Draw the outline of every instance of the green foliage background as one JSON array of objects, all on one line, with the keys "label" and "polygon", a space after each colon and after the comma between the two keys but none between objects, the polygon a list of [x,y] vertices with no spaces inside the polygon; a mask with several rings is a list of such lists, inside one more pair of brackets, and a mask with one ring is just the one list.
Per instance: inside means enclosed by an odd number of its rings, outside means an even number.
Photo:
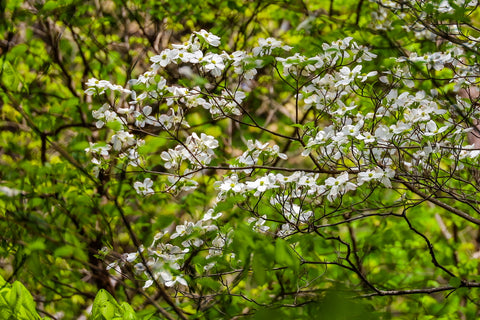
[{"label": "green foliage background", "polygon": [[[181,42],[194,31],[205,29],[223,38],[223,49],[232,51],[252,47],[259,38],[274,36],[293,46],[295,51],[313,55],[323,43],[351,36],[359,43],[370,46],[387,69],[385,58],[402,56],[407,51],[425,53],[441,49],[442,43],[415,41],[404,27],[409,21],[394,21],[395,28],[380,32],[369,27],[370,13],[378,4],[361,0],[327,1],[318,0],[252,1],[230,0],[179,1],[135,0],[88,1],[21,1],[7,0],[0,3],[0,274],[0,302],[0,318],[5,319],[35,319],[34,305],[40,317],[73,319],[85,314],[93,303],[91,319],[163,319],[159,306],[174,314],[171,307],[154,292],[145,293],[132,270],[126,270],[125,279],[114,278],[105,266],[125,252],[135,251],[135,243],[150,243],[157,231],[183,219],[185,212],[203,213],[210,206],[214,179],[205,179],[199,193],[180,199],[159,193],[146,199],[137,196],[130,186],[138,179],[125,174],[120,165],[112,164],[110,171],[93,176],[90,162],[84,150],[90,143],[105,140],[107,132],[96,128],[91,114],[93,102],[83,92],[88,78],[105,79],[122,85],[147,69],[149,58],[173,43]],[[450,278],[432,264],[428,244],[402,217],[386,219],[380,216],[370,220],[352,222],[348,230],[338,229],[358,251],[352,254],[361,261],[371,282],[382,284],[384,289],[395,288],[450,286],[450,290],[433,293],[375,296],[348,269],[304,263],[297,258],[291,248],[294,243],[304,259],[332,261],[342,249],[334,238],[303,234],[285,240],[264,238],[247,228],[238,227],[232,246],[233,252],[245,262],[245,270],[235,280],[238,285],[231,294],[220,293],[209,309],[197,308],[194,299],[179,304],[189,318],[208,319],[250,317],[255,319],[280,318],[302,319],[323,317],[333,319],[387,319],[396,318],[449,319],[457,317],[474,320],[478,315],[478,290],[462,288],[461,278]],[[478,230],[452,215],[443,220],[455,236],[445,239],[435,217],[445,209],[420,201],[407,212],[414,228],[429,238],[441,264],[470,281],[478,280],[478,260],[471,257],[478,248]],[[298,298],[287,294],[298,289],[300,275],[321,283],[313,291]],[[215,292],[219,283],[205,277],[195,284],[199,292]],[[196,123],[207,132],[227,132],[226,123]],[[477,22],[478,12],[468,15],[458,11],[455,16],[442,18]],[[448,83],[417,82],[422,89],[443,88],[448,92]],[[261,101],[263,86],[272,79],[263,74],[255,98]],[[166,143],[161,139],[150,139],[147,153]],[[234,207],[229,223],[233,226],[241,213]],[[380,201],[385,197],[398,197],[399,193],[373,195]],[[179,75],[170,70],[169,81],[178,80]],[[266,114],[260,110],[254,114],[263,122]],[[276,120],[281,131],[284,119],[279,115]],[[277,87],[275,92],[287,92],[285,88]],[[22,297],[20,301],[13,301],[12,295]],[[160,160],[151,158],[151,166]],[[242,131],[247,137],[253,132]]]}]

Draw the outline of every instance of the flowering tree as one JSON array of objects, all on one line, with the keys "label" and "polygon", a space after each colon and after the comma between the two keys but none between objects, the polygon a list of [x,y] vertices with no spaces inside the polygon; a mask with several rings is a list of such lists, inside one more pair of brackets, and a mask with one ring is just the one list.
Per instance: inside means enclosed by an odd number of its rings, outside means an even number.
[{"label": "flowering tree", "polygon": [[[239,31],[234,44],[218,34],[200,28],[182,36],[151,55],[142,72],[117,82],[94,77],[85,81],[85,105],[91,112],[93,134],[85,151],[91,162],[86,169],[74,159],[70,160],[94,186],[90,194],[98,194],[97,205],[113,212],[102,222],[112,235],[118,230],[132,247],[119,245],[124,241],[114,237],[102,239],[99,229],[95,240],[103,246],[89,262],[104,261],[112,281],[102,286],[114,295],[116,287],[135,286],[157,313],[167,318],[227,318],[275,313],[279,317],[305,318],[326,311],[334,317],[380,318],[393,312],[449,317],[453,311],[466,318],[477,317],[478,260],[479,254],[478,158],[480,154],[478,119],[478,67],[476,5],[473,1],[402,2],[388,1],[365,3],[354,4],[355,13],[349,21],[356,29],[332,30],[332,40],[313,41],[323,15],[333,17],[334,7],[328,12],[306,8],[308,14],[282,39],[259,33],[247,41]],[[136,316],[129,304],[119,305],[104,291],[100,291],[93,306],[92,315],[106,317],[107,307]],[[3,93],[33,129],[34,124],[4,84]],[[21,190],[7,189],[11,193],[23,194]]]},{"label": "flowering tree", "polygon": [[[261,39],[251,51],[221,51],[219,37],[202,29],[181,44],[175,44],[151,58],[151,68],[124,87],[90,78],[86,93],[104,96],[105,103],[100,110],[92,112],[98,127],[109,126],[112,131],[106,144],[95,144],[87,149],[93,156],[95,173],[111,170],[112,159],[119,159],[123,171],[134,179],[133,187],[140,196],[167,193],[188,198],[198,192],[216,195],[206,199],[204,212],[188,211],[176,225],[159,232],[152,241],[108,265],[120,272],[125,263],[133,263],[137,274],[145,274],[145,289],[155,284],[158,290],[172,286],[185,300],[194,299],[203,311],[217,302],[211,296],[238,295],[247,302],[260,300],[263,305],[302,305],[312,300],[312,292],[332,287],[324,279],[330,277],[350,288],[361,287],[360,294],[371,296],[402,295],[440,291],[453,292],[460,288],[479,287],[472,274],[454,264],[468,264],[469,255],[438,258],[437,237],[453,238],[444,219],[463,229],[478,225],[477,182],[474,167],[480,153],[472,140],[478,130],[471,124],[477,116],[474,91],[477,72],[473,61],[469,61],[476,39],[459,43],[441,35],[441,24],[431,26],[422,20],[423,39],[441,41],[440,51],[423,53],[407,52],[398,57],[379,57],[367,47],[357,44],[351,37],[323,44],[316,54],[307,56],[273,38]],[[415,263],[400,258],[409,242],[397,243],[405,237],[395,234],[400,230],[416,240],[421,256]],[[428,11],[421,4],[403,9],[392,3],[377,13],[414,16]],[[438,225],[424,226],[418,210],[440,210],[435,215]],[[469,8],[469,3],[456,9],[444,2],[430,8],[432,13],[452,13]],[[185,78],[185,82],[170,83],[164,76],[169,67]],[[246,295],[240,287],[245,282],[268,291]],[[384,275],[389,272],[402,273],[404,278],[385,283]],[[369,238],[383,236],[384,242],[374,247]],[[418,277],[424,277],[425,267],[432,270],[420,286]],[[271,109],[262,116],[259,111],[266,105]],[[474,243],[475,233],[466,232],[466,236]],[[376,29],[389,28],[375,20]],[[268,98],[260,102],[267,91]],[[389,236],[377,233],[392,232]]]}]

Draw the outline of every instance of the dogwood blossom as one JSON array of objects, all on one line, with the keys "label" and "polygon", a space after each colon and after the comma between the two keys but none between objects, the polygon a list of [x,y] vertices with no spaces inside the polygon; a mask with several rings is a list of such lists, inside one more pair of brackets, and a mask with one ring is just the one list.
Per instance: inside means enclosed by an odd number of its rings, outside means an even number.
[{"label": "dogwood blossom", "polygon": [[220,45],[220,37],[217,36],[203,29],[202,30],[198,32],[193,32],[203,38],[206,42],[212,46],[217,47]]},{"label": "dogwood blossom", "polygon": [[134,187],[137,193],[140,194],[145,195],[152,194],[155,192],[154,191],[151,187],[153,186],[153,182],[150,178],[146,178],[143,182],[140,182],[138,181],[134,183]]},{"label": "dogwood blossom", "polygon": [[[111,127],[104,144],[92,144],[85,151],[91,155],[97,170],[115,155],[147,176],[157,174],[154,191],[152,178],[134,182],[133,188],[141,196],[164,192],[183,201],[193,189],[216,190],[211,199],[202,199],[202,210],[186,208],[187,213],[159,234],[145,251],[147,263],[139,262],[138,252],[126,253],[112,268],[135,262],[135,271],[143,274],[149,268],[154,271],[154,278],[146,280],[144,290],[157,281],[168,287],[187,286],[186,261],[193,252],[207,263],[193,272],[208,274],[218,268],[234,267],[230,250],[231,232],[221,221],[230,217],[219,212],[225,206],[239,208],[241,220],[263,236],[289,237],[295,233],[304,234],[323,227],[323,223],[343,223],[342,218],[363,210],[362,204],[352,205],[349,196],[364,196],[367,190],[376,193],[413,178],[420,189],[428,184],[428,173],[434,169],[453,180],[465,162],[479,159],[480,153],[474,145],[466,146],[466,137],[474,128],[462,127],[454,133],[452,126],[462,122],[452,108],[439,101],[440,88],[435,92],[417,89],[408,64],[413,63],[426,67],[433,72],[451,68],[455,71],[450,86],[454,87],[452,95],[477,81],[478,68],[462,66],[455,60],[453,51],[421,54],[410,53],[408,57],[391,60],[396,65],[388,70],[373,71],[375,55],[349,37],[325,44],[312,56],[285,52],[291,48],[274,38],[260,39],[258,46],[249,51],[226,52],[219,49],[209,50],[209,46],[219,47],[221,38],[204,30],[195,33],[184,43],[176,44],[151,58],[152,68],[122,89],[106,81],[89,80],[87,94],[104,94],[109,89],[122,94],[123,98],[108,102],[92,112],[97,128]],[[276,83],[264,91],[273,98],[265,104],[255,87],[265,82],[264,77],[290,88],[291,92],[276,99]],[[158,74],[167,66],[178,69],[178,76],[188,77],[185,83],[168,84],[166,79]],[[458,113],[468,110],[472,118],[480,115],[471,110],[473,100],[457,96]],[[131,129],[140,128],[147,133],[152,126],[161,132],[140,140]],[[391,28],[381,9],[375,18],[383,21],[382,30]],[[269,120],[281,117],[286,119],[280,128]],[[153,164],[143,160],[142,152],[150,153]],[[215,123],[215,129],[202,132],[206,124]]]},{"label": "dogwood blossom", "polygon": [[344,172],[335,178],[331,177],[325,180],[325,186],[329,187],[329,191],[327,197],[328,200],[331,201],[335,200],[338,196],[343,194],[351,190],[355,190],[357,186],[353,183],[349,181],[349,176],[347,172]]}]

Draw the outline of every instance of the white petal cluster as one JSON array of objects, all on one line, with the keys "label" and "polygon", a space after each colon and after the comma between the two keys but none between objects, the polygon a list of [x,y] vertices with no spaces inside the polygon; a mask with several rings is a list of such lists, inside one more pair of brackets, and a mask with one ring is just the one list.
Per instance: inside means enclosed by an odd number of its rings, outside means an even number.
[{"label": "white petal cluster", "polygon": [[165,167],[168,169],[178,169],[183,161],[188,161],[192,164],[194,168],[201,167],[210,163],[215,154],[213,150],[219,146],[218,141],[212,136],[201,133],[200,138],[196,133],[192,133],[186,140],[184,144],[181,145],[177,145],[175,149],[171,149],[162,152],[161,157],[165,162]]},{"label": "white petal cluster", "polygon": [[153,188],[152,190],[153,182],[150,178],[146,178],[143,182],[140,182],[138,181],[134,183],[134,187],[137,193],[143,195],[153,194],[154,192]]},{"label": "white petal cluster", "polygon": [[[221,38],[203,29],[183,43],[172,45],[150,59],[152,64],[149,70],[122,87],[103,80],[89,79],[86,94],[102,95],[107,102],[92,113],[96,128],[108,130],[104,142],[92,144],[84,150],[91,156],[97,174],[119,160],[141,172],[143,181],[133,180],[133,188],[140,197],[162,192],[185,195],[213,180],[217,195],[206,206],[235,203],[246,216],[240,216],[254,231],[283,238],[313,230],[321,223],[341,216],[351,208],[345,205],[351,198],[366,197],[379,190],[383,192],[412,178],[428,182],[428,174],[434,170],[448,172],[450,180],[467,164],[477,163],[480,156],[479,144],[468,140],[474,128],[458,120],[461,111],[478,121],[480,112],[472,110],[480,66],[461,62],[460,56],[465,57],[464,48],[456,47],[445,51],[419,54],[412,52],[405,57],[391,59],[393,66],[387,70],[377,68],[375,54],[349,37],[324,44],[314,56],[288,52],[291,48],[274,38],[259,39],[258,45],[250,51],[225,52],[220,50]],[[184,219],[159,234],[150,245],[139,252],[127,253],[108,267],[118,271],[126,263],[135,263],[136,272],[147,274],[145,289],[157,282],[169,287],[186,287],[190,279],[182,270],[193,251],[208,262],[201,269],[207,274],[214,271],[220,258],[227,264],[235,260],[229,249],[232,239],[232,231],[215,221],[223,215],[211,208],[198,220]],[[411,74],[411,64],[431,73],[452,72],[450,87],[456,103],[453,107],[440,98],[441,89],[425,92]],[[266,105],[256,95],[255,87],[269,71],[273,78],[293,91],[285,100]],[[381,31],[391,28],[386,11],[380,9],[373,14]],[[188,81],[171,84],[163,77],[171,67]],[[240,137],[222,132],[227,127],[234,130],[239,126],[248,133]],[[439,12],[450,13],[452,2],[441,1],[437,7]],[[275,127],[268,120],[285,116],[284,128]],[[200,132],[210,122],[215,122],[215,130]],[[163,167],[157,171],[147,171],[146,164]],[[147,266],[138,261],[140,253],[146,256]],[[276,98],[275,83],[267,94]],[[145,153],[151,156],[150,164],[141,157]],[[266,113],[268,118],[258,121],[257,116]],[[154,278],[150,279],[146,267],[153,271]],[[252,116],[252,110],[257,107],[262,110]],[[157,174],[154,182],[146,174]],[[388,7],[396,3],[384,1]]]}]

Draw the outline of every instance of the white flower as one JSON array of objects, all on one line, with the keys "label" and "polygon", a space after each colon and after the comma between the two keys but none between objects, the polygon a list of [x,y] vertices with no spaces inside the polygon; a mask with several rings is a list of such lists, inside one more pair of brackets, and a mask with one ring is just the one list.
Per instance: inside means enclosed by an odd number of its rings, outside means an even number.
[{"label": "white flower", "polygon": [[[196,133],[192,133],[186,140],[185,144],[186,148],[182,146],[177,146],[183,159],[188,159],[192,164],[196,165],[202,165],[209,164],[215,154],[213,150],[219,146],[218,141],[212,136],[207,135],[202,132],[200,138]],[[163,159],[163,152],[162,157]]]},{"label": "white flower", "polygon": [[148,280],[144,283],[146,284],[141,288],[145,289],[150,287],[154,282],[153,280]]},{"label": "white flower", "polygon": [[229,177],[218,183],[215,185],[222,191],[220,192],[226,193],[230,191],[232,191],[236,193],[240,193],[244,191],[245,189],[245,184],[238,181],[238,177],[235,173]]},{"label": "white flower", "polygon": [[150,115],[152,111],[152,107],[148,106],[146,106],[142,109],[142,113],[135,111],[134,115],[135,117],[135,126],[142,128],[146,125],[145,124],[155,125],[157,122],[155,118],[151,116]]},{"label": "white flower", "polygon": [[108,144],[103,146],[99,144],[95,144],[91,142],[90,143],[90,147],[85,149],[85,152],[94,154],[98,154],[103,157],[106,158],[110,157],[109,156],[109,150],[111,150],[111,145]]},{"label": "white flower", "polygon": [[339,74],[338,72],[338,76],[340,79],[335,85],[335,86],[344,85],[348,85],[354,80],[356,76],[361,70],[362,69],[362,65],[358,65],[352,70],[350,70],[349,67],[345,66],[341,68]]},{"label": "white flower", "polygon": [[372,71],[367,74],[363,74],[358,76],[358,80],[359,78],[361,82],[365,82],[369,77],[373,77],[373,76],[377,75],[378,72],[376,71]]},{"label": "white flower", "polygon": [[373,135],[369,132],[362,132],[364,133],[359,133],[356,137],[357,139],[362,140],[366,143],[370,143],[375,142],[375,136]]},{"label": "white flower", "polygon": [[281,238],[283,238],[293,234],[296,230],[295,229],[290,223],[285,223],[287,224],[283,224],[281,228],[277,233],[277,236]]},{"label": "white flower", "polygon": [[366,182],[370,181],[371,180],[376,180],[381,178],[382,176],[383,178],[383,173],[380,168],[380,171],[376,170],[366,170],[368,171],[358,173],[357,182],[359,186]]},{"label": "white flower", "polygon": [[381,181],[383,185],[388,188],[392,188],[392,185],[390,180],[395,176],[395,171],[392,169],[387,167],[385,170],[378,168],[375,170],[381,171],[383,175],[380,179],[380,183]]},{"label": "white flower", "polygon": [[255,230],[261,232],[266,232],[271,228],[268,226],[264,225],[268,216],[264,215],[263,216],[257,219],[254,217],[247,219],[247,223],[250,223],[248,224],[255,222],[255,223],[253,226],[253,230]]},{"label": "white flower", "polygon": [[357,105],[353,102],[351,102],[349,106],[346,106],[343,101],[340,100],[336,103],[338,103],[339,107],[337,110],[332,113],[333,114],[337,115],[342,116],[347,112],[356,108],[357,108]]},{"label": "white flower", "polygon": [[143,183],[138,181],[134,183],[134,187],[137,193],[140,194],[145,195],[152,194],[155,192],[154,191],[151,187],[153,186],[153,182],[150,178],[146,178]]},{"label": "white flower", "polygon": [[88,95],[92,95],[96,93],[101,94],[105,93],[106,90],[109,89],[113,91],[117,91],[125,93],[129,93],[131,91],[126,89],[125,89],[121,86],[112,84],[108,81],[104,80],[99,80],[95,78],[91,78],[87,81],[86,86],[90,87],[84,91]]},{"label": "white flower", "polygon": [[120,273],[121,275],[122,271],[117,261],[111,263],[106,266],[106,270],[110,270],[111,269],[115,270],[119,275]]},{"label": "white flower", "polygon": [[438,6],[437,8],[438,12],[443,13],[451,13],[455,12],[454,8],[452,8],[447,0],[443,0]]},{"label": "white flower", "polygon": [[125,261],[129,262],[133,262],[138,256],[138,252],[133,252],[135,253],[126,253],[122,255],[122,257]]},{"label": "white flower", "polygon": [[218,147],[219,145],[217,140],[212,136],[201,133],[200,139],[199,140],[203,145],[209,149],[214,149]]},{"label": "white flower", "polygon": [[257,56],[270,55],[273,49],[278,48],[282,48],[283,50],[287,50],[287,51],[291,49],[291,47],[287,46],[282,46],[282,42],[271,37],[266,39],[262,38],[259,39],[259,45],[260,46],[253,48],[252,52],[254,56]]},{"label": "white flower", "polygon": [[186,222],[182,225],[177,225],[176,228],[176,232],[171,235],[171,239],[174,239],[180,236],[190,235],[194,230],[195,225],[191,222]]},{"label": "white flower", "polygon": [[217,215],[213,216],[214,210],[215,209],[209,209],[205,214],[201,221],[204,221],[215,220],[222,216],[222,214],[220,211]]},{"label": "white flower", "polygon": [[384,141],[386,142],[390,140],[393,136],[393,129],[391,130],[387,127],[384,125],[380,125],[375,131],[375,138],[380,141]]},{"label": "white flower", "polygon": [[187,282],[186,281],[183,277],[179,276],[174,276],[170,274],[170,273],[166,271],[163,271],[159,273],[164,282],[166,287],[172,287],[177,283],[181,285],[188,286]]},{"label": "white flower", "polygon": [[150,59],[152,63],[158,64],[162,67],[168,66],[167,65],[171,62],[178,57],[178,50],[174,49],[165,49],[158,55],[154,56]]},{"label": "white flower", "polygon": [[129,103],[129,104],[134,105],[139,103],[144,100],[147,96],[147,94],[148,93],[144,92],[137,96],[136,92],[134,91],[132,91],[131,94],[131,99],[132,99]]},{"label": "white flower", "polygon": [[359,123],[355,125],[348,124],[350,125],[346,125],[343,127],[341,132],[346,136],[357,136],[359,133],[360,128],[363,126],[363,123]]},{"label": "white flower", "polygon": [[291,202],[291,199],[278,195],[274,198],[271,198],[270,203],[275,206],[276,205],[280,205],[282,209],[282,213],[286,220],[293,224],[297,224],[298,222],[302,223],[306,223],[313,215],[313,211],[303,211],[300,206]]},{"label": "white flower", "polygon": [[213,76],[217,77],[221,76],[222,72],[225,68],[225,65],[222,56],[217,54],[208,54],[208,55],[204,57],[203,61],[207,62],[204,66],[205,70],[210,72]]},{"label": "white flower", "polygon": [[203,29],[202,30],[198,32],[193,32],[196,34],[200,36],[210,45],[217,47],[221,44],[220,39],[221,38]]},{"label": "white flower", "polygon": [[255,194],[253,195],[257,196],[269,189],[275,188],[279,187],[275,184],[276,180],[275,175],[272,173],[267,174],[269,175],[260,178],[254,181],[251,181],[247,182],[247,189],[251,190],[255,190]]},{"label": "white flower", "polygon": [[215,262],[211,262],[204,266],[204,271],[208,271],[213,268],[216,264]]},{"label": "white flower", "polygon": [[126,132],[122,130],[123,131],[119,131],[114,135],[112,136],[111,141],[113,145],[113,149],[117,151],[121,150],[122,147],[134,145],[136,142],[132,133]]},{"label": "white flower", "polygon": [[92,116],[99,121],[96,122],[96,127],[98,128],[102,128],[106,122],[107,123],[108,123],[116,121],[120,121],[119,117],[118,117],[116,112],[111,111],[111,106],[105,102],[100,109],[92,111]]},{"label": "white flower", "polygon": [[343,194],[348,191],[350,190],[354,190],[356,189],[356,185],[348,181],[349,177],[347,172],[344,172],[337,177],[338,178],[330,177],[325,180],[325,185],[330,188],[329,195],[328,193],[327,198],[329,201],[333,201],[339,194]]},{"label": "white flower", "polygon": [[442,133],[443,132],[448,129],[449,126],[444,126],[440,128],[438,128],[436,123],[432,120],[431,120],[427,122],[425,127],[426,131],[424,133],[425,136],[431,136]]},{"label": "white flower", "polygon": [[166,169],[176,169],[179,165],[181,163],[182,159],[181,151],[183,150],[183,146],[182,148],[170,149],[167,151],[163,151],[160,156],[161,156],[162,160],[166,161],[165,165],[164,165]]},{"label": "white flower", "polygon": [[[212,257],[221,255],[223,247],[227,244],[226,238],[226,234],[218,233],[216,237],[212,242],[212,246],[209,250],[209,254],[205,257],[208,259]],[[230,240],[228,240],[228,243],[230,243]]]},{"label": "white flower", "polygon": [[[193,52],[179,51],[178,55],[178,59],[185,63],[189,62],[193,64],[199,63],[200,59],[202,59],[204,53],[200,50],[198,50]],[[193,71],[190,67],[186,66],[182,66],[184,67],[179,68],[179,72],[183,75],[190,77],[193,75]]]},{"label": "white flower", "polygon": [[280,159],[284,160],[287,160],[288,158],[286,154],[280,152],[280,149],[278,145],[273,145],[268,152],[270,156],[277,157],[277,155]]}]

